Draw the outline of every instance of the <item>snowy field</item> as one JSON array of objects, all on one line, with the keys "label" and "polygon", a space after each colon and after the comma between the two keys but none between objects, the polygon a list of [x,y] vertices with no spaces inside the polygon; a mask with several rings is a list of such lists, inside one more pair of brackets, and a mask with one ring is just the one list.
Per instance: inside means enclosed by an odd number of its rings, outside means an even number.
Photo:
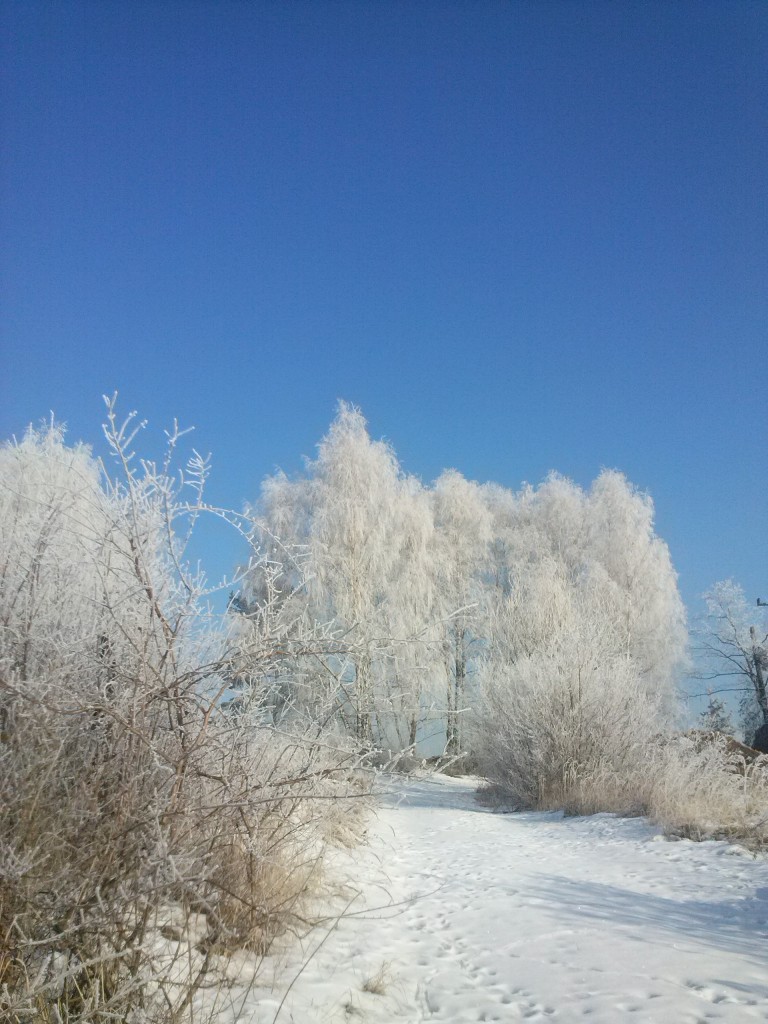
[{"label": "snowy field", "polygon": [[[392,783],[370,827],[368,845],[353,854],[359,895],[349,892],[350,915],[306,941],[303,966],[296,950],[293,962],[266,963],[248,991],[234,989],[230,1021],[285,1024],[512,1021],[681,1024],[768,1021],[768,860],[722,842],[668,841],[646,822],[603,815],[568,819],[550,813],[498,814],[477,805],[472,781],[438,778]],[[285,1001],[276,991],[294,981]]]}]

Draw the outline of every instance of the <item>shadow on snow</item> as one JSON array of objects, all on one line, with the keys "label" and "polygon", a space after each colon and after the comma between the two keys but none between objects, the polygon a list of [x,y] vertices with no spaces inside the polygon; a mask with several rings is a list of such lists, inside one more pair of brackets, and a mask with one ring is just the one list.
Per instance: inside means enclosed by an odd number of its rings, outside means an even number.
[{"label": "shadow on snow", "polygon": [[555,876],[541,876],[535,884],[526,888],[527,895],[544,900],[551,904],[550,912],[557,915],[560,920],[583,924],[586,920],[603,921],[626,928],[635,939],[648,942],[658,942],[660,932],[669,934],[673,937],[737,953],[760,963],[765,963],[765,950],[768,937],[768,888],[758,888],[749,896],[731,900],[682,900],[629,890],[597,882],[575,881]]}]

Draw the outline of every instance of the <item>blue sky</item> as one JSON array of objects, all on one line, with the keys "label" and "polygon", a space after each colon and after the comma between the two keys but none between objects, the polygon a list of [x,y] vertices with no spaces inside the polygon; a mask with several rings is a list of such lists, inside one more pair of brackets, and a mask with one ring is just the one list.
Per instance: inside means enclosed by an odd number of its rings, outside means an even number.
[{"label": "blue sky", "polygon": [[339,397],[361,405],[373,435],[390,438],[406,469],[429,480],[449,465],[478,480],[539,482],[552,467],[586,485],[603,466],[619,468],[656,499],[658,532],[668,541],[687,603],[718,578],[737,577],[751,597],[768,596],[766,545],[766,328],[768,313],[766,89],[768,6],[763,3],[481,2],[135,2],[41,3],[27,0],[0,7],[4,45],[2,195],[3,367],[0,436],[7,437],[54,410],[75,437],[98,443],[102,393],[119,389],[124,408],[138,408],[156,434],[175,417],[196,427],[195,444],[214,455],[213,499],[239,507],[277,465],[293,472],[326,430]]}]

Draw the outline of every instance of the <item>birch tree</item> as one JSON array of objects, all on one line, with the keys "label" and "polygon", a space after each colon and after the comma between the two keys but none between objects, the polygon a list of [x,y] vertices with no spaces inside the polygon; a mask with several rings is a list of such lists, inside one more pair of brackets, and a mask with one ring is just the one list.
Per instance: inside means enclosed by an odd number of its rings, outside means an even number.
[{"label": "birch tree", "polygon": [[[405,628],[402,614],[393,613],[393,580],[399,576],[403,595],[408,594],[407,575],[401,569],[401,548],[419,533],[409,525],[414,519],[405,513],[407,491],[394,452],[386,442],[371,440],[361,411],[341,401],[337,415],[302,476],[291,481],[281,472],[265,481],[255,515],[269,549],[276,551],[275,561],[287,565],[280,548],[301,568],[302,586],[296,586],[296,573],[280,581],[288,604],[305,618],[305,626],[327,626],[341,640],[330,654],[316,657],[313,669],[303,665],[303,676],[293,671],[293,686],[302,677],[305,692],[299,701],[305,706],[332,701],[342,722],[367,747],[384,732],[380,718],[388,714],[385,688],[391,677],[391,630]],[[266,581],[264,563],[248,575],[245,596],[256,595]]]},{"label": "birch tree", "polygon": [[46,675],[55,667],[76,679],[96,653],[99,639],[106,627],[103,620],[103,588],[108,584],[99,568],[99,553],[104,549],[110,526],[107,504],[101,488],[99,467],[86,446],[64,447],[62,429],[54,424],[47,428],[28,430],[21,442],[0,448],[0,549],[3,555],[0,567],[2,648],[9,670],[24,684]]},{"label": "birch tree", "polygon": [[627,653],[638,666],[642,684],[648,692],[663,701],[670,715],[675,713],[677,705],[676,681],[687,662],[687,634],[685,609],[677,587],[677,576],[672,565],[668,547],[654,532],[654,507],[650,497],[633,488],[623,475],[614,471],[603,471],[592,486],[586,506],[586,560],[593,570],[594,581],[604,586],[613,605]]},{"label": "birch tree", "polygon": [[338,628],[348,636],[354,649],[351,659],[353,674],[349,690],[354,712],[356,736],[366,745],[372,744],[376,719],[374,696],[374,663],[385,642],[383,609],[397,555],[396,533],[399,469],[394,452],[387,443],[370,439],[363,416],[358,409],[342,401],[331,428],[318,447],[318,458],[310,464],[312,515],[309,533],[310,556],[318,594],[327,602]]},{"label": "birch tree", "polygon": [[388,657],[384,662],[384,678],[379,705],[388,709],[393,741],[403,749],[415,750],[420,727],[436,718],[434,679],[441,665],[440,628],[439,621],[440,607],[433,565],[435,541],[435,530],[429,493],[417,478],[407,477],[400,480],[396,527],[397,557],[389,582],[387,599],[384,606],[387,633],[393,639]]},{"label": "birch tree", "polygon": [[453,755],[461,753],[462,737],[461,716],[464,712],[470,656],[483,634],[486,603],[483,576],[488,564],[491,535],[491,516],[479,486],[467,480],[455,470],[448,470],[441,475],[435,483],[432,495],[436,533],[434,571],[443,624],[443,644],[446,679],[446,751]]}]

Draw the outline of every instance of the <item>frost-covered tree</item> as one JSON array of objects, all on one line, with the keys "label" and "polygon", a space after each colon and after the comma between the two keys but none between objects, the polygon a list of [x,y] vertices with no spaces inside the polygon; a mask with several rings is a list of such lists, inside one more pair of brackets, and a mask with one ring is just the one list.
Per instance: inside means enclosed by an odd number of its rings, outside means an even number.
[{"label": "frost-covered tree", "polygon": [[433,570],[435,532],[429,493],[417,479],[405,476],[399,483],[395,533],[396,554],[382,611],[390,644],[380,662],[376,702],[381,731],[380,740],[390,746],[413,750],[422,730],[440,714],[435,706],[435,678],[441,667],[440,649],[439,602]]},{"label": "frost-covered tree", "polygon": [[312,516],[309,532],[310,555],[316,591],[328,605],[339,628],[347,634],[354,649],[351,659],[354,675],[348,691],[354,708],[356,734],[365,744],[372,741],[376,719],[374,696],[374,663],[385,635],[383,609],[388,596],[388,587],[397,557],[397,538],[396,534],[399,467],[390,445],[370,440],[361,411],[343,402],[336,418],[319,446],[317,459],[310,465]]},{"label": "frost-covered tree", "polygon": [[74,681],[96,657],[100,638],[107,629],[103,608],[104,589],[114,584],[99,561],[110,531],[109,507],[101,487],[100,469],[86,446],[65,447],[62,429],[54,424],[38,430],[30,428],[20,443],[5,444],[0,450],[0,584],[3,588],[0,609],[1,646],[7,669],[24,684],[45,675],[55,666]]},{"label": "frost-covered tree", "polygon": [[723,700],[716,697],[710,689],[708,696],[708,704],[704,711],[700,712],[699,718],[702,729],[731,735],[733,731],[733,725],[730,711]]},{"label": "frost-covered tree", "polygon": [[446,678],[446,749],[449,754],[459,754],[462,748],[461,717],[466,709],[467,685],[471,654],[483,635],[486,603],[483,579],[489,564],[489,548],[491,541],[491,516],[479,486],[467,480],[455,470],[448,470],[441,475],[435,483],[432,495],[436,535],[433,568],[443,624],[443,643]]},{"label": "frost-covered tree", "polygon": [[[650,706],[669,715],[674,712],[676,675],[686,656],[685,617],[668,551],[653,529],[653,504],[617,472],[603,472],[588,492],[554,473],[538,488],[527,486],[518,494],[492,483],[479,486],[450,469],[429,488],[403,474],[390,446],[371,439],[360,410],[341,402],[337,416],[302,478],[290,480],[281,473],[265,481],[259,508],[267,548],[282,566],[279,588],[287,605],[313,622],[329,623],[347,642],[347,655],[318,660],[316,678],[303,678],[304,694],[335,693],[337,714],[366,745],[413,746],[426,719],[443,716],[447,751],[455,755],[463,749],[462,720],[477,701],[472,679],[481,660],[484,678],[523,657],[537,656],[570,629],[568,615],[577,617],[583,634],[590,615],[612,659],[625,658],[633,671],[618,672]],[[244,592],[258,595],[266,577],[264,564],[249,579]],[[303,573],[291,573],[278,549],[291,550]],[[294,698],[301,673],[292,671]],[[295,586],[304,573],[309,585]],[[626,691],[627,708],[635,695]]]},{"label": "frost-covered tree", "polygon": [[509,593],[513,568],[519,560],[519,553],[525,545],[521,526],[520,505],[520,498],[509,489],[494,483],[486,483],[481,488],[482,496],[490,516],[490,526],[491,538],[488,550],[488,558],[486,582],[491,595],[491,600],[497,600]]},{"label": "frost-covered tree", "polygon": [[538,488],[528,486],[523,489],[519,501],[519,518],[520,540],[518,546],[518,558],[533,559],[547,555],[556,561],[571,578],[578,576],[584,564],[587,539],[587,525],[586,518],[588,498],[582,489],[571,481],[556,473],[551,473]]},{"label": "frost-covered tree", "polygon": [[[302,573],[289,572],[281,583],[294,616],[299,608],[308,622],[330,626],[340,641],[329,656],[316,658],[313,668],[293,672],[294,699],[300,705],[334,702],[338,716],[364,745],[412,746],[422,713],[422,696],[425,691],[424,665],[429,644],[428,630],[433,604],[429,552],[433,533],[430,505],[419,482],[403,475],[391,446],[370,438],[362,412],[343,401],[327,434],[319,444],[316,458],[307,462],[305,475],[292,481],[280,473],[264,482],[257,513],[264,541],[284,568],[287,561],[278,549],[287,549]],[[244,592],[246,602],[266,584],[264,563],[248,576]],[[307,582],[296,586],[300,576]]]},{"label": "frost-covered tree", "polygon": [[742,588],[732,580],[717,582],[705,596],[708,611],[707,620],[699,632],[699,650],[704,666],[700,676],[709,680],[721,678],[732,682],[725,689],[742,695],[740,707],[747,743],[759,742],[764,733],[768,742],[768,617],[764,606],[751,606],[747,601]]},{"label": "frost-covered tree", "polygon": [[[62,427],[53,424],[43,429],[30,428],[21,442],[4,445],[0,451],[0,552],[2,655],[6,671],[30,687],[47,687],[55,677],[58,689],[74,698],[96,698],[101,687],[112,690],[141,666],[156,661],[163,671],[177,667],[184,654],[180,634],[189,592],[180,580],[171,585],[173,561],[183,556],[183,534],[171,542],[163,520],[173,514],[169,501],[168,480],[148,462],[129,487],[121,480],[111,480],[85,445],[66,446]],[[122,448],[123,465],[133,473],[129,456],[130,429],[121,432],[113,418],[108,425],[108,437]],[[190,469],[190,481],[198,469]]]},{"label": "frost-covered tree", "polygon": [[589,566],[599,566],[599,574],[611,600],[626,650],[640,671],[642,684],[648,692],[662,700],[671,715],[676,707],[676,683],[687,657],[686,617],[667,545],[655,534],[653,504],[649,496],[638,491],[617,471],[603,471],[591,487],[586,512],[586,555]]},{"label": "frost-covered tree", "polygon": [[267,692],[266,702],[276,723],[295,716],[310,721],[322,721],[334,705],[338,690],[336,676],[326,668],[326,657],[337,648],[327,628],[330,615],[313,604],[310,591],[309,533],[311,522],[310,484],[306,479],[291,480],[281,471],[263,481],[259,503],[245,510],[250,526],[249,544],[260,553],[255,563],[241,569],[239,590],[231,595],[229,607],[234,616],[233,632],[247,644],[250,633],[273,629],[278,622],[284,657],[244,665],[245,673],[232,681],[234,688],[243,692],[237,706],[254,693],[260,699]]}]

